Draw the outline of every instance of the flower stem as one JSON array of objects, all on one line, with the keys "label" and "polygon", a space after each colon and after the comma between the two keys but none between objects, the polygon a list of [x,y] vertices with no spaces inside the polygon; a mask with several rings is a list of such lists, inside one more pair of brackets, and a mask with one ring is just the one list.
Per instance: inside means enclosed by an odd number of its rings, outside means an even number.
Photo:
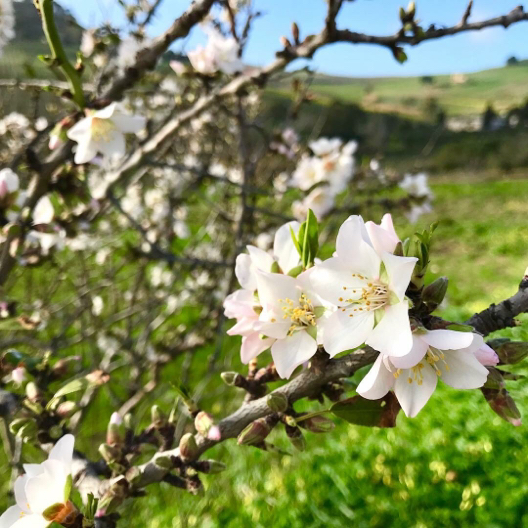
[{"label": "flower stem", "polygon": [[85,105],[85,101],[81,79],[79,74],[70,62],[63,47],[57,27],[55,23],[53,5],[53,0],[37,0],[42,19],[43,29],[54,60],[62,70],[69,82],[75,103],[82,109]]},{"label": "flower stem", "polygon": [[325,414],[331,412],[329,408],[324,410],[314,412],[298,417],[295,418],[296,422],[301,422],[311,418]]}]

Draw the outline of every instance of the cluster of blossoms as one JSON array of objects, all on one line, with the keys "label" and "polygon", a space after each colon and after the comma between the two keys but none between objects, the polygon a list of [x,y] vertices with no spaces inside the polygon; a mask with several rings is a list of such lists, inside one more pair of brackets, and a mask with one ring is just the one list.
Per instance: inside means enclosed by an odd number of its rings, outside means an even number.
[{"label": "cluster of blossoms", "polygon": [[406,174],[399,184],[399,187],[406,191],[411,201],[411,206],[407,214],[408,221],[416,224],[421,215],[429,213],[432,211],[431,202],[434,196],[428,184],[428,176],[424,173],[420,173],[416,175]]},{"label": "cluster of blossoms", "polygon": [[335,204],[336,196],[346,189],[348,183],[354,175],[355,164],[353,155],[357,148],[357,143],[352,141],[345,144],[338,138],[321,138],[308,144],[313,155],[306,155],[301,158],[291,178],[290,185],[303,191],[308,191],[307,195],[302,201],[298,201],[293,204],[294,217],[301,218],[306,217],[308,209],[312,210],[317,218],[322,218],[331,211]]},{"label": "cluster of blossoms", "polygon": [[[212,75],[219,71],[225,74],[230,75],[243,70],[244,66],[240,58],[240,46],[234,37],[224,37],[217,29],[207,27],[205,31],[209,37],[206,46],[199,45],[196,49],[188,53],[188,57],[194,70],[205,75]],[[173,69],[178,73],[181,69],[181,64],[177,63],[171,63]]]},{"label": "cluster of blossoms", "polygon": [[74,443],[74,436],[66,435],[59,440],[51,451],[47,460],[40,464],[24,464],[25,474],[17,478],[14,488],[16,504],[4,512],[0,519],[0,528],[45,528],[53,522],[66,523],[74,520],[77,515],[77,511],[75,507],[69,500],[72,487],[72,466]]},{"label": "cluster of blossoms", "polygon": [[377,360],[356,391],[367,399],[380,399],[392,388],[406,415],[412,417],[424,406],[435,389],[438,376],[454,388],[468,389],[481,387],[487,379],[488,371],[483,365],[495,365],[499,359],[478,334],[447,329],[427,330],[412,316],[412,304],[406,295],[418,258],[394,254],[401,243],[394,229],[391,216],[387,214],[379,225],[369,221],[365,223],[360,216],[350,216],[339,229],[334,256],[310,267],[300,266],[299,255],[292,234],[296,237],[300,226],[295,222],[284,225],[276,233],[272,254],[248,245],[248,254],[238,255],[236,272],[242,289],[231,294],[224,302],[226,316],[238,320],[228,333],[232,335],[242,335],[242,360],[245,364],[269,347],[280,377],[289,378],[296,368],[310,359],[321,345],[332,358],[345,351],[368,345],[379,352]]}]

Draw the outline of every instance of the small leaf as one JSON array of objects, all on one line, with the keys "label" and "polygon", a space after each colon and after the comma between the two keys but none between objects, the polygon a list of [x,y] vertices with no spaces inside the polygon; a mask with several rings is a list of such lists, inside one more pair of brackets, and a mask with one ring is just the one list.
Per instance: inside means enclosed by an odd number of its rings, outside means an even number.
[{"label": "small leaf", "polygon": [[483,387],[481,390],[488,403],[494,412],[503,419],[515,426],[521,426],[521,414],[514,401],[509,394],[507,390],[503,388],[501,389],[487,388]]},{"label": "small leaf", "polygon": [[[299,257],[302,258],[302,251],[297,237],[292,227],[290,225],[290,231],[292,239],[297,250],[299,254]],[[299,236],[300,234],[300,229],[299,231]]]},{"label": "small leaf", "polygon": [[365,399],[360,396],[356,396],[338,402],[333,405],[330,410],[337,416],[353,424],[357,425],[373,427],[394,427],[396,424],[396,418],[401,406],[393,393],[389,392],[385,397],[379,400],[369,400]]}]

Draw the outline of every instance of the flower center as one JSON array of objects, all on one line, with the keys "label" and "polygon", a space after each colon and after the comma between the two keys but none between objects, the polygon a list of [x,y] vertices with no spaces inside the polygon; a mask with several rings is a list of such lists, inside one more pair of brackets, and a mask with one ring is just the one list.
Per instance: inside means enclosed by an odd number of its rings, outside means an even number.
[{"label": "flower center", "polygon": [[342,311],[350,310],[349,316],[352,317],[359,313],[376,310],[383,307],[389,303],[390,295],[388,286],[379,280],[368,279],[360,274],[352,274],[353,277],[359,280],[359,285],[354,287],[348,286],[343,286],[343,297],[339,297],[339,302],[345,305],[349,305],[345,308],[342,308]]},{"label": "flower center", "polygon": [[287,298],[283,300],[279,298],[279,302],[283,304],[282,308],[283,314],[283,319],[290,319],[291,325],[287,335],[291,336],[295,331],[311,327],[316,326],[316,316],[314,312],[314,308],[310,299],[303,293],[300,297],[297,304],[292,300]]},{"label": "flower center", "polygon": [[[437,363],[441,362],[445,371],[449,371],[450,369],[447,363],[443,352],[433,347],[429,347],[424,358],[427,363],[431,366],[439,378],[442,374],[442,370],[439,368]],[[426,366],[423,360],[413,367],[407,370],[409,374],[407,380],[410,385],[415,382],[419,385],[423,385],[423,378],[422,369]],[[397,369],[393,374],[396,379],[402,374],[402,369]]]},{"label": "flower center", "polygon": [[91,130],[93,139],[101,141],[109,141],[111,138],[111,134],[116,128],[115,124],[109,119],[104,119],[96,117],[92,117],[92,123]]}]

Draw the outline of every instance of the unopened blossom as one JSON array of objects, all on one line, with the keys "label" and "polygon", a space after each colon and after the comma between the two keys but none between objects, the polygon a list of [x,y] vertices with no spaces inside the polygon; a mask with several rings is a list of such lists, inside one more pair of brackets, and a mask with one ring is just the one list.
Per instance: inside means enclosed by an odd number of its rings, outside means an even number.
[{"label": "unopened blossom", "polygon": [[0,201],[4,199],[8,195],[17,192],[19,189],[19,179],[16,173],[8,168],[0,170]]},{"label": "unopened blossom", "polygon": [[483,386],[488,376],[488,371],[474,354],[482,345],[481,336],[468,332],[459,332],[451,330],[438,330],[428,331],[422,330],[414,333],[411,352],[403,357],[389,357],[381,353],[371,369],[363,379],[357,389],[358,394],[368,399],[378,399],[383,397],[389,390],[393,390],[403,410],[408,417],[415,417],[428,401],[436,387],[438,378],[456,389],[473,389]]},{"label": "unopened blossom", "polygon": [[230,294],[224,301],[225,316],[229,318],[235,318],[237,322],[227,333],[231,335],[242,335],[241,360],[246,363],[270,347],[275,342],[273,338],[264,336],[256,327],[262,307],[259,300],[255,295],[258,286],[257,279],[257,271],[271,272],[275,265],[285,274],[299,265],[299,256],[292,240],[291,229],[297,235],[300,226],[299,222],[289,222],[278,229],[275,235],[272,254],[254,246],[247,246],[248,253],[238,255],[235,268],[236,275],[242,288]]},{"label": "unopened blossom", "polygon": [[102,313],[104,306],[104,302],[101,296],[94,296],[92,300],[92,312],[94,316],[98,316]]},{"label": "unopened blossom", "polygon": [[72,519],[76,514],[76,509],[69,500],[72,484],[72,466],[74,439],[73,435],[66,435],[59,440],[51,451],[47,460],[40,464],[28,464],[24,465],[25,474],[17,478],[14,487],[16,504],[8,509],[0,518],[0,528],[45,528],[53,522],[61,523]]},{"label": "unopened blossom", "polygon": [[81,53],[86,57],[90,57],[94,51],[96,42],[95,37],[95,29],[88,29],[83,31],[80,48]]},{"label": "unopened blossom", "polygon": [[327,301],[338,307],[337,311],[330,316],[326,324],[323,343],[326,351],[333,357],[340,352],[355,348],[365,343],[384,354],[399,357],[409,353],[413,344],[408,311],[409,303],[405,296],[417,259],[413,257],[400,257],[393,254],[395,243],[392,222],[387,221],[376,229],[371,224],[368,231],[361,217],[352,215],[341,227],[337,236],[335,256],[315,266],[310,278],[315,292]]},{"label": "unopened blossom", "polygon": [[10,379],[18,386],[20,386],[27,378],[27,370],[22,366],[21,366],[14,368],[10,375]]},{"label": "unopened blossom", "polygon": [[262,306],[262,311],[255,326],[259,333],[275,340],[271,346],[271,352],[275,366],[279,375],[283,378],[289,378],[295,369],[300,365],[308,361],[316,352],[321,339],[321,326],[318,321],[326,309],[319,300],[309,289],[307,275],[310,271],[304,272],[296,278],[287,275],[258,271],[257,273],[258,298]]},{"label": "unopened blossom", "polygon": [[403,179],[399,184],[400,188],[406,191],[410,196],[418,198],[426,197],[431,198],[434,196],[428,184],[428,175],[424,173],[420,173],[415,175],[406,174]]},{"label": "unopened blossom", "polygon": [[125,114],[117,103],[113,103],[98,111],[87,110],[88,115],[73,126],[66,134],[69,138],[78,143],[75,155],[75,163],[80,164],[91,162],[99,152],[106,158],[112,161],[123,157],[126,151],[125,133],[137,133],[145,127],[146,119],[142,116]]}]

